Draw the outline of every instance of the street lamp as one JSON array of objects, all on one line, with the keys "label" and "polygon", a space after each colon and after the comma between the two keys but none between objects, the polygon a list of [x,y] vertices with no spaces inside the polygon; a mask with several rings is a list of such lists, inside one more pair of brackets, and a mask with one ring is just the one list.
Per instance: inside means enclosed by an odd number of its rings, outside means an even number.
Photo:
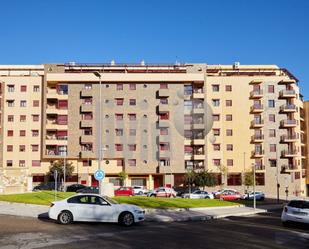
[{"label": "street lamp", "polygon": [[[102,108],[102,89],[101,74],[97,71],[93,72],[93,73],[99,80],[99,116],[98,114],[99,120],[99,145],[98,166],[98,170],[101,170],[102,152],[102,120],[101,116]],[[102,185],[102,180],[99,180],[99,194],[101,193]]]}]

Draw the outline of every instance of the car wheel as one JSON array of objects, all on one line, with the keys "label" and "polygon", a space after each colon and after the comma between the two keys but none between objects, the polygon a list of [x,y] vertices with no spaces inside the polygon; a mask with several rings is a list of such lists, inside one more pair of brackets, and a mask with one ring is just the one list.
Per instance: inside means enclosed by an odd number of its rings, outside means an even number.
[{"label": "car wheel", "polygon": [[65,225],[69,224],[73,222],[73,217],[72,213],[66,210],[64,211],[62,211],[58,216],[58,222],[61,224]]},{"label": "car wheel", "polygon": [[137,193],[140,195],[142,195],[144,193],[141,191]]},{"label": "car wheel", "polygon": [[205,199],[210,199],[210,197],[208,196],[206,196]]},{"label": "car wheel", "polygon": [[132,226],[134,223],[134,217],[132,213],[128,212],[126,212],[122,213],[119,217],[119,224],[120,224],[127,227]]}]

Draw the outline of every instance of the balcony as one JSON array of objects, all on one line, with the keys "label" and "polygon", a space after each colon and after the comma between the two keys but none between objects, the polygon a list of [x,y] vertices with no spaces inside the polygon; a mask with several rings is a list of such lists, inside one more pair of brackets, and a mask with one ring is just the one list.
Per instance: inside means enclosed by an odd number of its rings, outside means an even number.
[{"label": "balcony", "polygon": [[56,89],[47,89],[46,98],[48,99],[52,99],[67,100],[68,98],[68,94],[66,93],[67,94],[62,94],[64,93],[60,91],[59,93]]},{"label": "balcony", "polygon": [[44,156],[49,157],[53,157],[58,158],[67,156],[67,152],[64,151],[62,152],[55,149],[46,149],[46,155]]},{"label": "balcony", "polygon": [[282,98],[294,98],[296,97],[296,93],[295,90],[281,90],[279,93],[279,97]]},{"label": "balcony", "polygon": [[279,82],[277,83],[280,84],[286,85],[290,84],[294,84],[297,82],[293,79],[284,79]]},{"label": "balcony", "polygon": [[280,122],[280,126],[283,127],[296,127],[297,125],[297,120],[293,119],[284,119],[286,120],[281,120]]},{"label": "balcony", "polygon": [[193,144],[196,145],[205,145],[205,139],[204,138],[202,139],[195,139],[194,137],[193,142]]},{"label": "balcony", "polygon": [[205,129],[205,124],[203,122],[199,122],[195,123],[195,121],[192,126],[193,129]]},{"label": "balcony", "polygon": [[251,127],[254,128],[260,128],[264,126],[264,120],[260,119],[262,120],[252,120],[251,123]]},{"label": "balcony", "polygon": [[81,158],[86,159],[91,158],[95,158],[96,157],[94,152],[92,151],[81,151]]},{"label": "balcony", "polygon": [[160,103],[158,107],[159,109],[159,111],[169,111],[169,105],[167,104],[162,104]]},{"label": "balcony", "polygon": [[93,89],[92,88],[90,89],[85,89],[85,88],[81,90],[81,97],[92,97],[93,95]]},{"label": "balcony", "polygon": [[204,160],[206,159],[205,152],[204,150],[197,150],[193,152],[193,156],[194,160]]},{"label": "balcony", "polygon": [[293,171],[298,170],[298,167],[296,163],[290,163],[292,164],[283,165],[281,166],[281,170],[284,171]]},{"label": "balcony", "polygon": [[260,158],[264,156],[264,150],[255,150],[251,152],[251,156],[255,158]]},{"label": "balcony", "polygon": [[47,105],[46,114],[51,114],[64,115],[68,114],[68,110],[66,109],[59,109],[55,107],[57,106],[53,105]]},{"label": "balcony", "polygon": [[204,107],[202,106],[193,106],[193,114],[204,114]]},{"label": "balcony", "polygon": [[[168,135],[160,135],[159,138],[159,142],[170,142],[171,137]],[[135,140],[135,137],[134,138]]]},{"label": "balcony", "polygon": [[251,85],[260,84],[264,81],[261,79],[256,79],[252,80],[249,84]]},{"label": "balcony", "polygon": [[252,113],[259,113],[263,112],[263,105],[259,104],[253,104],[255,105],[251,106],[250,111]]},{"label": "balcony", "polygon": [[82,135],[80,138],[81,143],[88,143],[86,144],[91,143],[93,144],[94,142],[94,136],[90,135]]},{"label": "balcony", "polygon": [[56,138],[52,139],[46,139],[45,142],[46,145],[55,145],[64,146],[68,144],[67,140],[59,140]]},{"label": "balcony", "polygon": [[254,143],[262,143],[264,139],[264,135],[261,134],[259,135],[256,134],[251,137],[251,142]]},{"label": "balcony", "polygon": [[81,123],[80,124],[82,128],[94,127],[93,126],[93,120],[81,120]]},{"label": "balcony", "polygon": [[158,94],[159,97],[168,97],[169,95],[169,89],[159,89]]},{"label": "balcony", "polygon": [[171,151],[167,150],[160,150],[159,153],[160,157],[165,158],[170,158],[171,156]]},{"label": "balcony", "polygon": [[88,103],[83,103],[81,106],[81,112],[92,112],[93,110],[93,105]]},{"label": "balcony", "polygon": [[250,92],[250,98],[252,99],[256,99],[264,97],[263,96],[263,90],[254,90]]},{"label": "balcony", "polygon": [[193,89],[193,98],[196,99],[204,99],[205,96],[203,88],[195,88],[197,89]]},{"label": "balcony", "polygon": [[162,119],[159,119],[158,124],[159,128],[169,127],[170,125],[169,124],[169,120],[164,119],[160,120]]},{"label": "balcony", "polygon": [[256,171],[264,171],[265,169],[265,165],[261,164],[262,165],[256,165],[255,168]]},{"label": "balcony", "polygon": [[298,134],[296,132],[295,134],[283,135],[280,137],[280,141],[284,143],[295,142],[297,142],[299,138]]},{"label": "balcony", "polygon": [[296,112],[297,108],[296,105],[292,104],[286,104],[281,106],[280,107],[280,111],[283,112],[288,112],[288,113],[292,112]]},{"label": "balcony", "polygon": [[297,150],[293,149],[287,149],[289,150],[285,150],[281,151],[281,156],[284,157],[296,157],[298,154]]}]

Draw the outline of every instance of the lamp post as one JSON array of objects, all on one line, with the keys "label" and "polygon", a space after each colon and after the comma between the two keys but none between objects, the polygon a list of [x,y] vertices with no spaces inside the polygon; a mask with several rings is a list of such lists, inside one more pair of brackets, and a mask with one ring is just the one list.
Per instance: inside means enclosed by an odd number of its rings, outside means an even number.
[{"label": "lamp post", "polygon": [[253,206],[255,211],[256,209],[256,198],[255,187],[256,183],[255,178],[256,176],[255,171],[256,171],[255,167],[256,167],[255,163],[252,163],[253,171]]},{"label": "lamp post", "polygon": [[[102,89],[101,74],[97,71],[93,72],[93,73],[99,80],[99,116],[98,114],[99,120],[99,148],[98,153],[99,151],[98,160],[98,170],[101,170],[102,152],[102,117],[101,119],[102,111]],[[99,180],[99,195],[101,192],[102,184],[102,180]]]}]

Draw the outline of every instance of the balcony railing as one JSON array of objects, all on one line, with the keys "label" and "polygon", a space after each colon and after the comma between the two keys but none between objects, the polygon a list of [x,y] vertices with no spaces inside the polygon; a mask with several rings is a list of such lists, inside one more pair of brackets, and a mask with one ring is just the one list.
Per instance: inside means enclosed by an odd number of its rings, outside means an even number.
[{"label": "balcony railing", "polygon": [[296,133],[292,134],[284,135],[283,134],[280,138],[282,142],[285,142],[291,140],[297,140],[299,137],[300,136]]},{"label": "balcony railing", "polygon": [[295,112],[296,110],[296,105],[292,104],[287,104],[280,106],[280,111],[283,112]]},{"label": "balcony railing", "polygon": [[284,119],[286,120],[281,120],[280,123],[281,126],[296,126],[297,124],[297,120],[293,119]]},{"label": "balcony railing", "polygon": [[262,112],[263,110],[263,105],[261,104],[253,104],[255,105],[251,106],[250,110],[252,111],[250,112]]},{"label": "balcony railing", "polygon": [[254,150],[253,152],[252,150],[252,154],[251,152],[252,157],[260,157],[264,155],[264,150]]},{"label": "balcony railing", "polygon": [[259,165],[255,165],[255,170],[259,171],[260,170],[265,170],[265,165],[261,164]]},{"label": "balcony railing", "polygon": [[289,150],[285,150],[281,151],[281,156],[284,157],[297,156],[298,153],[296,149],[287,149]]},{"label": "balcony railing", "polygon": [[296,93],[295,90],[281,90],[279,94],[280,97],[283,98],[291,98],[296,97]]},{"label": "balcony railing", "polygon": [[264,120],[260,119],[262,120],[252,120],[251,122],[251,126],[254,127],[260,127],[264,125]]},{"label": "balcony railing", "polygon": [[253,142],[262,141],[264,139],[264,135],[262,134],[256,134],[252,136],[251,137],[251,141]]},{"label": "balcony railing", "polygon": [[250,97],[253,98],[261,98],[263,95],[263,90],[254,90],[250,92]]}]

